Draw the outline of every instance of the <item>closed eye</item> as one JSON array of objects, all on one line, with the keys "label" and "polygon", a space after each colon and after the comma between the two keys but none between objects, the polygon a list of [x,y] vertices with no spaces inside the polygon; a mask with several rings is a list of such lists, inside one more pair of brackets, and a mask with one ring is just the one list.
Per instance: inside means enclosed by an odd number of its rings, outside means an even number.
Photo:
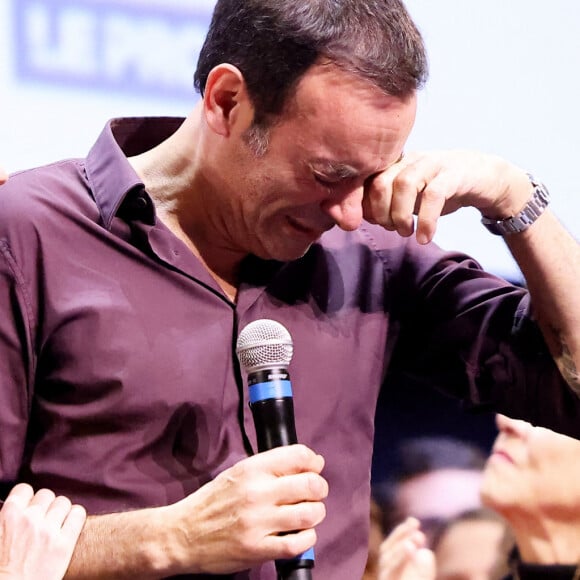
[{"label": "closed eye", "polygon": [[329,187],[338,184],[340,181],[340,179],[336,180],[338,179],[333,180],[321,175],[317,173],[313,174],[315,181],[324,186]]}]

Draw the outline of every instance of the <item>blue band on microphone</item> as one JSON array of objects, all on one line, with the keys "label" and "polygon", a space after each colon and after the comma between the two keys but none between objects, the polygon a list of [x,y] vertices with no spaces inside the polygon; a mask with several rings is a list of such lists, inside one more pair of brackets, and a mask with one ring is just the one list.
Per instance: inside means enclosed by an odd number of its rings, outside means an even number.
[{"label": "blue band on microphone", "polygon": [[276,562],[285,563],[296,561],[300,561],[305,560],[314,562],[315,559],[314,546],[303,553],[293,558],[276,560],[278,561]]},{"label": "blue band on microphone", "polygon": [[288,380],[272,380],[272,381],[257,383],[249,387],[249,393],[250,403],[254,403],[269,399],[277,399],[287,397],[292,397],[292,393],[291,382]]}]

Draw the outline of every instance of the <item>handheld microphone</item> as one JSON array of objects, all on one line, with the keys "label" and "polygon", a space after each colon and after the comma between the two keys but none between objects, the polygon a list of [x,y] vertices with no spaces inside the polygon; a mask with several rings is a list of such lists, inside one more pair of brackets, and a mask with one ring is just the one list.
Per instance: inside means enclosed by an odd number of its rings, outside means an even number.
[{"label": "handheld microphone", "polygon": [[[236,347],[236,351],[240,364],[247,373],[250,398],[250,404],[255,426],[259,452],[265,451],[273,448],[297,443],[294,416],[293,398],[290,377],[287,369],[293,354],[293,346],[292,339],[287,329],[281,324],[273,320],[261,319],[248,324],[240,333]],[[294,558],[275,561],[280,580],[312,580],[311,571],[314,565],[314,550],[312,548]]]}]

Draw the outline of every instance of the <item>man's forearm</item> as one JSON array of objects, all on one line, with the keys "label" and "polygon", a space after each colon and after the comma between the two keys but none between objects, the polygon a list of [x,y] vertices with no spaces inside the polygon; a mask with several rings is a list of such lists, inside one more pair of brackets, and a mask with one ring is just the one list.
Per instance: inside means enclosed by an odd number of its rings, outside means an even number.
[{"label": "man's forearm", "polygon": [[302,445],[289,445],[261,453],[240,461],[190,495],[171,505],[122,513],[89,517],[76,548],[66,578],[87,580],[91,579],[126,578],[150,579],[182,574],[231,574],[272,560],[291,558],[311,548],[316,540],[315,528],[325,517],[324,501],[328,492],[328,485],[320,473],[324,465],[324,458]]},{"label": "man's forearm", "polygon": [[176,566],[171,539],[172,532],[164,518],[164,511],[168,508],[152,508],[129,512],[89,517],[77,545],[66,576],[67,579],[102,579],[113,578],[118,579],[129,578],[152,579],[170,575]]},{"label": "man's forearm", "polygon": [[580,246],[558,221],[551,212],[547,211],[529,229],[524,232],[506,237],[506,241],[524,275],[531,295],[534,314],[542,330],[549,348],[564,378],[571,388],[580,396]]}]

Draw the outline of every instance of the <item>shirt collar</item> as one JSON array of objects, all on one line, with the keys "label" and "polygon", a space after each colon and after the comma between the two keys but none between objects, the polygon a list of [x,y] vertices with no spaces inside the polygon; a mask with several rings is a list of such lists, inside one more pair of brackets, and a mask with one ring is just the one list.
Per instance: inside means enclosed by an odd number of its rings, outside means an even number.
[{"label": "shirt collar", "polygon": [[[104,226],[110,230],[113,218],[124,204],[124,200],[130,201],[129,212],[133,209],[139,212],[139,219],[153,224],[154,214],[154,207],[150,198],[145,192],[143,183],[129,162],[127,158],[144,152],[154,147],[169,137],[182,123],[184,119],[175,117],[156,117],[154,118],[119,118],[110,120],[106,125],[88,154],[86,162],[87,177]],[[134,204],[136,198],[141,201]],[[125,210],[123,217],[128,217]]]}]

